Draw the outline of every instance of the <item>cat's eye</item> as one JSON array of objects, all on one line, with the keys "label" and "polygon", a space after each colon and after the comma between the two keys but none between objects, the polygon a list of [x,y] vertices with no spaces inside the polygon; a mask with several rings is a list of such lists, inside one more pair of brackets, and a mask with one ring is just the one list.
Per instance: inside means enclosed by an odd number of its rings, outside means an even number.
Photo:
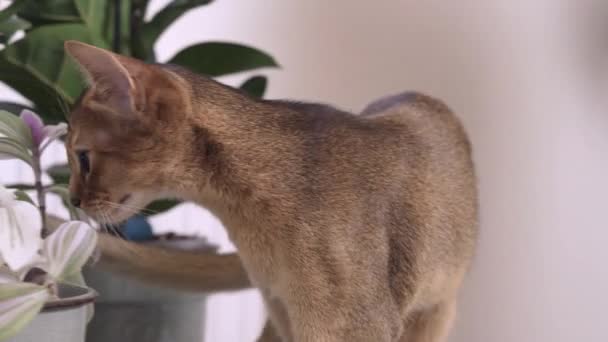
[{"label": "cat's eye", "polygon": [[77,154],[78,160],[80,167],[81,172],[84,176],[90,172],[90,161],[88,151],[78,151]]}]

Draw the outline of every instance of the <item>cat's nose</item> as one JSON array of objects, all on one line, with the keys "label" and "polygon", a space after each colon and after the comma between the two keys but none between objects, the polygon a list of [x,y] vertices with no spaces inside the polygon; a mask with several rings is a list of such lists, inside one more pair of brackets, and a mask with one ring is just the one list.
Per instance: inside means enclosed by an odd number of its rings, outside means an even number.
[{"label": "cat's nose", "polygon": [[71,197],[70,202],[71,200],[72,205],[75,207],[80,207],[81,203],[81,202],[80,198],[76,197]]}]

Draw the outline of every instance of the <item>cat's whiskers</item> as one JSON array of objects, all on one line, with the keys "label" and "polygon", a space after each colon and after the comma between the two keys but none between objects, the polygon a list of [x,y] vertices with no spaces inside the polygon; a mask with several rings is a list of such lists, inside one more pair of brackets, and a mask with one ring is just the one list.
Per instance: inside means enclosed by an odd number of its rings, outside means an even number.
[{"label": "cat's whiskers", "polygon": [[118,203],[104,200],[102,200],[103,203],[113,208],[120,209],[122,208],[127,209],[134,212],[135,213],[143,213],[151,215],[156,214],[159,212],[141,207],[139,207],[131,205],[123,204]]},{"label": "cat's whiskers", "polygon": [[96,207],[99,214],[101,218],[100,223],[101,226],[108,234],[120,237],[119,229],[116,225],[112,223],[108,214],[105,210],[104,211],[98,203]]}]

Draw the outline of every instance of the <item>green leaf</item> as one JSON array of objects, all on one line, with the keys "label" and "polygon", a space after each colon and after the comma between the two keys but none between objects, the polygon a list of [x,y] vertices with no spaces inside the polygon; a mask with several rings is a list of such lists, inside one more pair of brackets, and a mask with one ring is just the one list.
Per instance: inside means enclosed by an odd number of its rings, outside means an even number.
[{"label": "green leaf", "polygon": [[221,42],[208,42],[190,46],[181,51],[171,58],[168,63],[180,65],[188,68],[193,71],[209,76],[214,77],[266,67],[278,67],[278,65],[272,57],[265,53],[254,48],[238,44]]},{"label": "green leaf", "polygon": [[20,16],[26,18],[36,25],[47,23],[66,22],[77,22],[81,21],[79,13],[74,3],[74,0],[54,0],[50,1],[32,0],[26,0],[23,8],[18,12]]},{"label": "green leaf", "polygon": [[80,17],[88,28],[91,31],[101,36],[104,27],[108,25],[108,14],[112,7],[108,0],[74,0],[78,12]]},{"label": "green leaf", "polygon": [[34,103],[36,107],[42,108],[37,112],[45,123],[54,124],[65,121],[65,110],[67,106],[67,100],[60,95],[56,90],[38,77],[33,73],[23,68],[18,64],[14,64],[10,62],[0,54],[0,81],[9,86]]},{"label": "green leaf", "polygon": [[70,214],[70,218],[76,221],[79,217],[77,210],[71,203],[70,197],[70,193],[67,185],[63,184],[56,184],[50,187],[46,190],[57,195],[61,198],[63,204],[66,208]]},{"label": "green leaf", "polygon": [[91,31],[101,35],[104,26],[108,24],[107,19],[108,9],[112,5],[106,0],[74,0],[74,4],[75,4],[79,14],[85,24]]},{"label": "green leaf", "polygon": [[13,0],[10,5],[0,12],[0,21],[3,21],[7,19],[12,16],[20,10],[21,10],[26,3],[26,0]]},{"label": "green leaf", "polygon": [[51,86],[59,93],[72,103],[73,103],[83,89],[80,74],[76,67],[65,53],[63,44],[65,40],[78,40],[90,43],[101,43],[96,39],[92,38],[85,26],[81,24],[61,24],[57,25],[48,25],[30,31],[24,39],[8,47],[5,51],[4,55],[6,59],[32,73]]},{"label": "green leaf", "polygon": [[25,30],[31,27],[31,24],[27,21],[16,16],[12,16],[7,19],[0,22],[0,43],[7,44],[10,39],[16,32],[21,30]]},{"label": "green leaf", "polygon": [[48,290],[44,287],[35,284],[18,282],[19,283],[4,283],[0,284],[0,340],[5,340],[15,335],[19,332],[39,313],[49,296]]},{"label": "green leaf", "polygon": [[170,200],[158,200],[153,202],[146,207],[140,214],[147,217],[167,211],[180,204],[182,202],[175,200]]},{"label": "green leaf", "polygon": [[30,31],[25,38],[7,47],[0,55],[0,80],[16,90],[32,101],[40,111],[40,115],[47,124],[64,121],[67,114],[68,106],[73,103],[80,94],[84,87],[80,74],[76,66],[64,52],[63,45],[64,40],[77,40],[103,47],[107,47],[103,40],[90,34],[86,27],[82,24],[58,24],[43,26]]},{"label": "green leaf", "polygon": [[18,115],[23,110],[29,110],[33,112],[36,112],[36,110],[30,106],[12,102],[4,101],[0,101],[0,111],[7,111],[15,115]]},{"label": "green leaf", "polygon": [[36,190],[35,189],[35,185],[33,184],[14,183],[13,183],[11,184],[6,184],[5,187],[8,188],[13,189],[17,189],[20,191]]},{"label": "green leaf", "polygon": [[29,164],[30,166],[33,165],[33,161],[29,151],[18,142],[10,138],[4,137],[0,137],[0,160],[5,159],[10,159],[14,158],[19,159]]},{"label": "green leaf", "polygon": [[163,32],[181,16],[191,9],[208,4],[213,0],[173,0],[156,14],[148,23],[146,23],[142,29],[142,33],[141,37],[144,42],[144,47],[149,51],[153,51],[154,44]]},{"label": "green leaf", "polygon": [[30,129],[21,118],[12,113],[0,109],[0,135],[4,135],[5,137],[17,142],[21,147],[32,146],[33,144],[31,133]]},{"label": "green leaf", "polygon": [[[121,17],[120,47],[118,51],[119,53],[130,56],[132,55],[131,47],[132,41],[132,31],[137,29],[133,23],[132,25],[132,1],[125,0],[120,2],[121,7],[120,10]],[[104,36],[108,42],[113,42],[114,36],[114,30],[115,12],[112,5],[112,11],[110,18],[109,24],[106,26]]]},{"label": "green leaf", "polygon": [[250,95],[255,97],[262,98],[266,90],[267,84],[267,78],[264,76],[259,76],[259,75],[250,78],[243,83],[239,88],[246,92]]},{"label": "green leaf", "polygon": [[58,164],[50,167],[46,170],[47,174],[53,179],[54,184],[68,184],[71,172],[69,165],[65,164]]},{"label": "green leaf", "polygon": [[29,195],[25,192],[22,190],[16,190],[14,193],[16,197],[17,200],[24,201],[36,206],[36,205]]},{"label": "green leaf", "polygon": [[[91,33],[104,39],[108,46],[112,45],[114,39],[115,5],[116,2],[112,0],[74,0],[79,13],[83,21]],[[120,47],[117,52],[129,55],[130,25],[130,20],[131,0],[122,0],[120,3],[121,22],[120,43]]]},{"label": "green leaf", "polygon": [[[146,41],[144,34],[144,16],[147,10],[148,0],[132,0],[132,5],[130,9],[129,31],[130,49],[133,57],[149,62],[154,63],[156,62],[156,58],[154,48],[155,38],[150,38],[150,41]],[[150,37],[153,37],[150,33]]]}]

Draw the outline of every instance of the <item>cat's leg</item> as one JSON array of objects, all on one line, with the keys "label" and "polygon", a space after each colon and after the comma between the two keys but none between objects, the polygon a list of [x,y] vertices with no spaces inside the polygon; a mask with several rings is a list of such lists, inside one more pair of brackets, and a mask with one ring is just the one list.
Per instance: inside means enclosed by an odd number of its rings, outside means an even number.
[{"label": "cat's leg", "polygon": [[281,338],[278,336],[272,323],[269,318],[266,323],[262,332],[260,336],[257,340],[257,342],[283,342]]},{"label": "cat's leg", "polygon": [[384,320],[372,317],[360,317],[361,320],[346,322],[348,323],[341,323],[339,327],[336,327],[336,321],[343,321],[343,319],[338,317],[328,317],[322,320],[294,321],[294,342],[301,342],[311,341],[320,342],[367,342],[371,341],[378,342],[389,342],[394,341],[391,331],[390,325]]},{"label": "cat's leg", "polygon": [[451,300],[436,305],[426,310],[414,313],[406,322],[406,330],[399,342],[443,342],[447,341],[448,334],[452,326],[456,312],[456,300]]},{"label": "cat's leg", "polygon": [[[292,342],[293,339],[290,321],[287,310],[281,301],[275,297],[271,298],[268,294],[269,292],[261,289],[269,315],[269,322],[267,322],[262,335],[268,334],[268,336],[276,336],[276,341],[287,342]],[[275,340],[267,340],[271,342]]]},{"label": "cat's leg", "polygon": [[395,341],[401,336],[402,328],[402,322],[397,311],[393,309],[394,305],[389,301],[382,300],[375,302],[364,303],[364,299],[358,302],[354,297],[352,300],[344,301],[327,300],[323,302],[309,301],[300,306],[289,306],[294,342],[305,342],[309,341],[322,342],[390,342]]}]

